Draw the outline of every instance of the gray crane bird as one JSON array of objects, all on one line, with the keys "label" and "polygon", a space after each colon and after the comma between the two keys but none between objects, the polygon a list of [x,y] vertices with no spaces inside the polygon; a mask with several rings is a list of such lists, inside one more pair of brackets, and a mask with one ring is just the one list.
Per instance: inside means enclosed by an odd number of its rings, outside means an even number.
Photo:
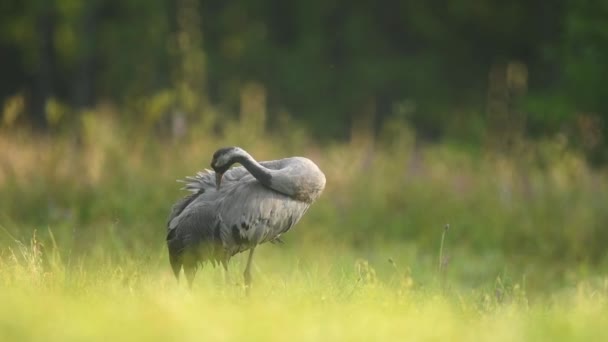
[{"label": "gray crane bird", "polygon": [[[211,164],[212,171],[207,169],[183,180],[186,190],[192,192],[173,205],[168,221],[167,242],[171,267],[178,281],[182,266],[190,288],[198,268],[209,260],[214,266],[220,263],[226,271],[231,257],[238,253],[249,250],[247,262],[244,272],[244,283],[248,289],[251,284],[251,263],[256,246],[266,242],[281,242],[280,237],[294,226],[323,191],[326,181],[325,176],[315,163],[305,157],[292,157],[278,160],[258,162],[244,150],[238,147],[220,148],[214,153]],[[243,166],[230,168],[236,162]]]}]

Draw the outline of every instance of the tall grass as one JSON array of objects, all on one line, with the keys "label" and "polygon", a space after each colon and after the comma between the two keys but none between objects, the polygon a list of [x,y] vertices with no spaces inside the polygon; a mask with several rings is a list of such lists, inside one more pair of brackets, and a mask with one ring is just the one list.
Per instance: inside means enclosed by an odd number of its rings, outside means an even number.
[{"label": "tall grass", "polygon": [[[88,112],[74,129],[42,136],[22,131],[0,131],[0,340],[187,339],[241,340],[396,339],[468,339],[515,340],[540,338],[601,340],[606,337],[608,282],[605,274],[608,213],[608,177],[605,170],[589,168],[582,157],[559,140],[522,142],[511,153],[475,152],[447,144],[415,145],[413,133],[404,123],[395,122],[367,147],[352,143],[318,143],[291,122],[282,123],[283,130],[265,134],[249,131],[245,125],[230,121],[211,130],[209,123],[190,126],[186,135],[178,139],[156,135],[153,128],[121,125],[116,112]],[[205,267],[191,293],[176,284],[168,266],[164,241],[166,215],[174,200],[183,195],[176,180],[206,167],[215,148],[228,145],[240,145],[262,160],[294,155],[308,156],[320,165],[328,179],[325,193],[293,231],[286,236],[287,245],[261,247],[254,263],[254,292],[246,299],[241,286],[242,258],[237,256],[231,264],[229,285],[224,283],[220,272]],[[443,228],[450,223],[449,235]]]},{"label": "tall grass", "polygon": [[[608,238],[608,211],[604,210],[608,199],[608,179],[605,170],[594,170],[587,166],[583,157],[556,140],[522,144],[518,151],[509,155],[490,153],[471,153],[446,144],[423,146],[414,145],[411,131],[404,125],[395,125],[371,148],[357,148],[347,143],[319,145],[302,133],[291,139],[284,134],[253,136],[236,123],[230,122],[218,133],[211,133],[208,128],[191,127],[187,136],[181,140],[161,139],[150,131],[121,125],[112,115],[84,115],[80,126],[72,132],[41,137],[23,132],[0,131],[0,224],[14,236],[29,237],[34,228],[45,233],[49,227],[62,244],[72,240],[75,248],[107,242],[120,248],[135,248],[161,244],[167,212],[173,201],[182,195],[175,180],[208,166],[210,156],[217,147],[225,145],[241,145],[259,159],[274,159],[289,155],[305,155],[316,161],[326,173],[328,181],[326,192],[293,234],[294,238],[330,241],[339,240],[363,248],[382,241],[411,242],[424,252],[436,251],[438,233],[447,222],[454,227],[451,237],[455,250],[507,261],[569,265],[582,263],[596,265],[606,262],[603,242]],[[296,127],[285,131],[298,132]]]},{"label": "tall grass", "polygon": [[[0,259],[0,338],[5,341],[42,340],[46,341],[115,340],[278,340],[312,341],[323,340],[489,340],[493,341],[538,340],[564,341],[575,340],[603,340],[607,338],[608,310],[608,277],[600,281],[586,281],[531,302],[521,284],[510,286],[499,278],[492,288],[446,292],[431,285],[421,284],[415,272],[392,261],[393,270],[387,273],[375,269],[372,262],[356,258],[357,253],[349,248],[319,249],[307,252],[291,253],[270,248],[262,249],[261,262],[256,262],[253,293],[247,297],[242,286],[231,281],[225,283],[219,272],[204,268],[192,291],[176,284],[170,271],[157,260],[115,259],[97,257],[95,265],[67,264],[57,246],[45,249],[34,236],[31,241],[20,243],[18,249],[7,249]],[[235,281],[245,261],[237,258],[229,275]]]}]

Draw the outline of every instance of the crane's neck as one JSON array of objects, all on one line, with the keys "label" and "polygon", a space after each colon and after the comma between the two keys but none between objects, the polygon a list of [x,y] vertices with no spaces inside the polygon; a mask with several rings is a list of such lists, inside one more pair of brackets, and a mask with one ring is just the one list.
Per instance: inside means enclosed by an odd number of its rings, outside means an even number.
[{"label": "crane's neck", "polygon": [[294,180],[294,175],[290,173],[288,168],[272,169],[263,166],[254,159],[245,151],[242,150],[232,158],[233,164],[237,162],[244,166],[262,185],[292,198],[308,201],[308,197],[301,197],[300,190],[303,185]]},{"label": "crane's neck", "polygon": [[272,178],[271,170],[266,168],[260,164],[248,154],[245,152],[240,154],[233,159],[234,162],[237,162],[244,166],[260,183],[267,187],[271,188]]}]

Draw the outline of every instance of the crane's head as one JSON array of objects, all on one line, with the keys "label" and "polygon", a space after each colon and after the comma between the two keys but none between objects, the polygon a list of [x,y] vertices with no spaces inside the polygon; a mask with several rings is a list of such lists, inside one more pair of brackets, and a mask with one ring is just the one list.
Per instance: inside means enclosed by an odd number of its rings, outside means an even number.
[{"label": "crane's head", "polygon": [[223,174],[230,168],[230,166],[236,162],[238,157],[242,156],[244,151],[238,147],[225,147],[217,150],[213,155],[211,163],[211,168],[215,171],[216,175],[216,189],[219,190]]}]

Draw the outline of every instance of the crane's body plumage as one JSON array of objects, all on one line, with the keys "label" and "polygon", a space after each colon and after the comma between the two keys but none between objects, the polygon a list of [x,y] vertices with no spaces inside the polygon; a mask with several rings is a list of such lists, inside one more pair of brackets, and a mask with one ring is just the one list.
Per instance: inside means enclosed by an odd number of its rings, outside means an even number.
[{"label": "crane's body plumage", "polygon": [[[244,165],[230,169],[218,167],[217,171],[205,170],[192,177],[185,178],[185,188],[192,193],[183,198],[173,206],[169,217],[167,240],[171,264],[177,278],[182,265],[191,285],[196,269],[201,262],[210,261],[214,264],[219,262],[226,268],[230,258],[236,254],[251,249],[262,243],[279,241],[280,236],[289,230],[299,221],[310,206],[320,195],[325,185],[325,176],[313,162],[303,157],[295,157],[258,163],[240,148],[234,148],[236,152],[226,152],[229,156],[220,155],[217,159],[221,161],[223,166],[238,162]],[[216,189],[216,171],[222,179],[220,188]],[[246,283],[249,270],[249,260],[246,272]]]}]

